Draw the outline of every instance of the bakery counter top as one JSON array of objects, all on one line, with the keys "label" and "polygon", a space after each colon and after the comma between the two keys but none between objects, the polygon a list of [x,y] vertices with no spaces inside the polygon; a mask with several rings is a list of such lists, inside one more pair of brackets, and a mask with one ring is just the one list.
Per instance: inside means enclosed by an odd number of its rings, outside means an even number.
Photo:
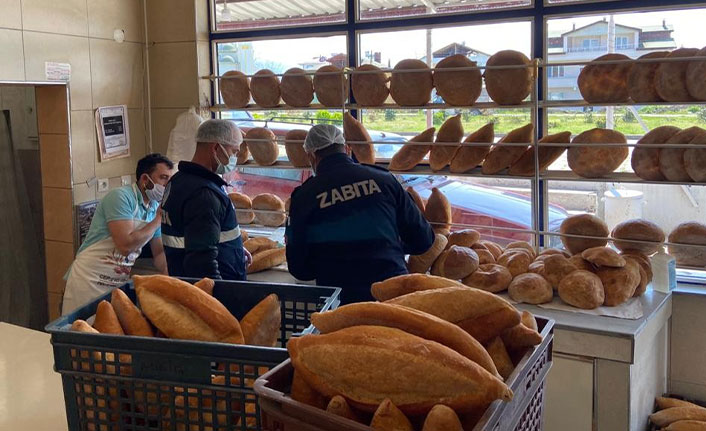
[{"label": "bakery counter top", "polygon": [[49,334],[0,322],[0,385],[0,430],[14,430],[53,431],[65,429],[67,425],[61,378],[53,369],[54,359]]}]

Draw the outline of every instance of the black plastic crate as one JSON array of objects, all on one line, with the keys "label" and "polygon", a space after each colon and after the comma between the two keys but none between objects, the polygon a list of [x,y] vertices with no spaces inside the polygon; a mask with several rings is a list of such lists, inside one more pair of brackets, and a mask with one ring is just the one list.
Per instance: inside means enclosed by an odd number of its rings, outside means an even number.
[{"label": "black plastic crate", "polygon": [[[335,309],[339,303],[340,288],[224,281],[217,281],[217,286],[238,289],[238,300],[224,304],[239,320],[253,306],[270,294],[277,294],[280,299],[282,322],[279,346],[274,348],[158,338],[89,334],[70,331],[71,323],[77,319],[87,320],[93,316],[100,300],[110,300],[110,293],[47,325],[54,351],[55,370],[61,374],[69,429],[85,431],[112,430],[158,431],[169,430],[260,430],[259,409],[253,387],[255,379],[287,358],[286,343],[289,338],[315,331],[308,319],[313,312]],[[134,302],[135,293],[131,283],[121,287]]]}]

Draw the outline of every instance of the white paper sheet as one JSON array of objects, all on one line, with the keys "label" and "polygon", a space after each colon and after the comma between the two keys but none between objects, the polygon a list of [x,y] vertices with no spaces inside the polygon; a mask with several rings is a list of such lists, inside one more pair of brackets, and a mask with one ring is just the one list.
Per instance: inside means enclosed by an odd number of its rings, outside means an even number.
[{"label": "white paper sheet", "polygon": [[[632,298],[620,305],[615,307],[610,307],[602,306],[592,310],[586,310],[577,308],[564,303],[560,298],[555,296],[551,303],[541,304],[536,305],[541,308],[585,314],[598,316],[602,316],[618,318],[630,320],[636,320],[645,316],[640,298]],[[513,304],[519,303],[510,298],[508,294],[502,294],[501,296]]]}]

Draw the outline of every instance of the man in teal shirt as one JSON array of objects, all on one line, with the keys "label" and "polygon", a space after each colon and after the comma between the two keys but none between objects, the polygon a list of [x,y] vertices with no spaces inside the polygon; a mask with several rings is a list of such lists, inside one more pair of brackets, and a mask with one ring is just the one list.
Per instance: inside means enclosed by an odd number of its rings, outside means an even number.
[{"label": "man in teal shirt", "polygon": [[89,231],[67,275],[67,283],[63,298],[62,314],[66,314],[114,288],[122,285],[128,281],[131,269],[143,246],[150,244],[155,267],[163,274],[168,274],[167,265],[161,238],[161,213],[159,209],[166,185],[172,175],[173,163],[161,154],[149,154],[138,162],[136,172],[136,184],[117,188],[109,192],[98,205],[90,226]]}]

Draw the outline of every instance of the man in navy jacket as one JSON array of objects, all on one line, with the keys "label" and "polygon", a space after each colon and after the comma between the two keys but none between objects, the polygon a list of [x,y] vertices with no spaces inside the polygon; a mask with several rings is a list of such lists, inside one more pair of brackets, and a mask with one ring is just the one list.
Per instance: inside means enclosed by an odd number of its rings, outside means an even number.
[{"label": "man in navy jacket", "polygon": [[309,131],[304,146],[315,175],[294,190],[291,196],[289,219],[286,232],[288,268],[291,274],[301,280],[316,280],[317,284],[343,288],[342,303],[373,300],[369,289],[372,283],[407,273],[404,254],[421,254],[433,246],[434,236],[432,229],[408,194],[392,174],[380,167],[355,163],[349,155],[350,151],[340,130],[332,125],[316,125]]}]

